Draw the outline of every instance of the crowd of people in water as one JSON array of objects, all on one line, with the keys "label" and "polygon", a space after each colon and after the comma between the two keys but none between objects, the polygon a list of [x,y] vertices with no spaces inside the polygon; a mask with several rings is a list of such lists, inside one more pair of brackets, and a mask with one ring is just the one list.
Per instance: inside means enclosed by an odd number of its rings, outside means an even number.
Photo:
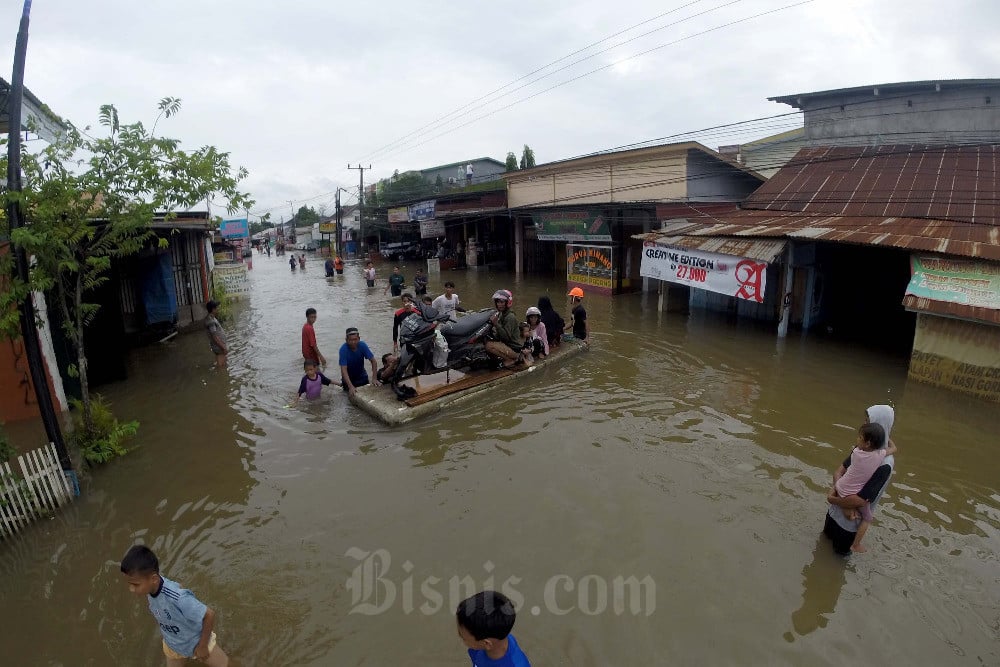
[{"label": "crowd of people in water", "polygon": [[[466,311],[452,281],[445,281],[443,293],[433,299],[427,294],[428,278],[419,268],[413,280],[413,293],[404,291],[407,282],[399,267],[394,267],[383,289],[401,300],[393,315],[393,352],[382,355],[382,368],[377,370],[373,350],[363,341],[357,328],[348,328],[339,352],[340,379],[332,379],[323,374],[328,361],[319,348],[315,334],[316,310],[308,307],[302,331],[303,374],[295,400],[320,398],[323,386],[335,385],[350,393],[370,382],[378,385],[390,379],[400,352],[400,329],[408,317],[432,312],[434,316],[456,322]],[[897,447],[890,437],[895,415],[892,406],[874,404],[866,410],[853,449],[834,472],[823,529],[837,554],[846,555],[867,551],[863,541],[894,470]],[[215,641],[214,612],[174,582],[161,575],[155,555],[143,545],[132,546],[120,565],[131,592],[148,597],[149,608],[160,624],[168,666],[179,665],[185,657],[194,657],[212,666],[225,666],[229,659]],[[545,294],[526,310],[523,319],[515,316],[513,294],[507,289],[495,290],[486,350],[505,367],[530,364],[551,354],[568,336],[589,345],[590,333],[582,288],[574,287],[568,294],[571,300],[571,332],[566,332],[566,323]],[[484,591],[463,601],[456,611],[457,631],[474,665],[503,665],[509,667],[529,667],[529,661],[511,633],[517,615],[511,601],[495,591]],[[225,366],[228,351],[225,333],[215,315],[218,303],[209,301],[206,330],[219,367]],[[327,276],[343,273],[343,261],[337,256],[326,261]],[[376,286],[376,271],[371,261],[366,263],[363,276],[369,289]],[[290,265],[297,261],[304,269],[304,258],[291,257]]]}]

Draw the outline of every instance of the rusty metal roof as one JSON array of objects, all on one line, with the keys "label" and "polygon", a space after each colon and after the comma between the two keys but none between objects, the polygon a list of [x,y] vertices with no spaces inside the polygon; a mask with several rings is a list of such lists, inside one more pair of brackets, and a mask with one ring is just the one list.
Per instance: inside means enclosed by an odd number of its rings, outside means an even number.
[{"label": "rusty metal roof", "polygon": [[905,295],[902,303],[905,309],[916,312],[924,312],[943,316],[976,321],[994,325],[1000,325],[1000,310],[974,306],[958,303],[940,301],[917,297],[913,295]]},{"label": "rusty metal roof", "polygon": [[941,220],[894,217],[860,217],[808,214],[792,212],[745,210],[732,213],[697,216],[693,214],[664,230],[634,236],[638,238],[655,241],[658,235],[672,236],[785,238],[890,247],[1000,261],[1000,226]]},{"label": "rusty metal roof", "polygon": [[787,241],[783,240],[709,236],[691,236],[672,234],[668,231],[661,231],[640,235],[633,237],[649,242],[653,242],[660,245],[683,248],[752,259],[767,262],[773,261],[787,247]]},{"label": "rusty metal roof", "polygon": [[746,200],[742,208],[772,211],[790,211],[838,216],[859,216],[873,218],[926,218],[1000,225],[1000,144],[952,146],[896,145],[856,147],[806,147]]}]

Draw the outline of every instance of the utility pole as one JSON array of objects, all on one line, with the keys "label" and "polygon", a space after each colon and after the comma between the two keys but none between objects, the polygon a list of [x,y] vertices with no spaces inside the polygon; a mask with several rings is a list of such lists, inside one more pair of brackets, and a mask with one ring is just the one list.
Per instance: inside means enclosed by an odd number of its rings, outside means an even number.
[{"label": "utility pole", "polygon": [[[19,305],[21,331],[30,372],[31,382],[34,388],[39,410],[49,441],[54,444],[63,469],[69,471],[74,469],[59,426],[58,416],[52,401],[37,329],[33,295],[30,291]],[[9,122],[7,188],[10,193],[19,193],[22,189],[20,151],[21,141],[20,137],[25,65],[31,0],[25,0],[15,47],[14,63],[7,109]],[[11,231],[25,226],[24,211],[17,197],[9,197],[7,204],[7,214]],[[29,281],[29,262],[23,247],[12,243],[16,268],[16,276],[26,285]]]},{"label": "utility pole", "polygon": [[369,254],[365,236],[364,233],[364,218],[363,214],[364,198],[364,170],[371,170],[371,164],[367,167],[362,166],[359,162],[359,166],[353,167],[348,163],[348,169],[354,169],[359,170],[360,174],[359,201],[359,209],[360,231],[361,242],[364,246],[365,256],[367,260]]},{"label": "utility pole", "polygon": [[342,229],[342,220],[341,203],[340,194],[341,190],[338,186],[336,193],[335,202],[336,207],[335,212],[335,232],[336,236],[335,241],[336,255],[342,257],[342,238],[343,234]]}]

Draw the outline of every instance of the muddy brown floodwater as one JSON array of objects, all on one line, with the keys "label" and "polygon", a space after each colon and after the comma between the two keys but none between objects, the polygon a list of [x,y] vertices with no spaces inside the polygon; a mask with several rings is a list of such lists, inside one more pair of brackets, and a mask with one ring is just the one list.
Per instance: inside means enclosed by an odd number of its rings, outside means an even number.
[{"label": "muddy brown floodwater", "polygon": [[[94,473],[77,503],[0,548],[0,633],[4,665],[161,665],[158,630],[144,603],[129,594],[116,564],[133,540],[142,540],[159,552],[164,570],[217,610],[219,640],[237,665],[466,665],[469,661],[456,634],[452,608],[467,587],[503,587],[521,604],[515,634],[534,665],[1000,665],[998,534],[1000,523],[1000,412],[995,406],[906,381],[906,360],[814,337],[777,341],[772,332],[704,315],[658,315],[652,295],[587,299],[595,341],[591,350],[496,393],[404,427],[387,428],[352,407],[340,392],[326,390],[322,401],[286,410],[301,375],[299,334],[306,306],[317,307],[320,350],[334,361],[346,326],[357,326],[378,355],[391,347],[391,299],[364,287],[359,263],[348,262],[345,276],[328,283],[315,257],[304,272],[290,273],[284,258],[254,258],[252,297],[226,323],[231,343],[229,372],[216,372],[201,332],[131,353],[129,381],[102,389],[121,417],[140,419],[139,449]],[[830,474],[851,447],[865,406],[887,402],[896,406],[897,472],[869,537],[869,553],[841,561],[820,535]],[[520,313],[546,291],[564,308],[563,282],[463,270],[432,279],[433,292],[450,277],[466,305],[486,306],[497,287],[512,287]]]}]

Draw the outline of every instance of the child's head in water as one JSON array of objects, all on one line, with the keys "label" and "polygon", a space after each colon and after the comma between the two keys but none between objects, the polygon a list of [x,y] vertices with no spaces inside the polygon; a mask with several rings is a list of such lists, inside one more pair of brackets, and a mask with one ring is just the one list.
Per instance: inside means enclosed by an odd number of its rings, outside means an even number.
[{"label": "child's head in water", "polygon": [[885,446],[886,440],[884,428],[880,424],[874,423],[866,423],[859,428],[858,435],[857,446],[864,451],[872,451],[880,449]]},{"label": "child's head in water", "polygon": [[501,593],[493,591],[483,591],[459,603],[456,612],[458,634],[467,648],[474,650],[492,651],[498,646],[505,642],[515,623],[516,613],[510,600]]}]

